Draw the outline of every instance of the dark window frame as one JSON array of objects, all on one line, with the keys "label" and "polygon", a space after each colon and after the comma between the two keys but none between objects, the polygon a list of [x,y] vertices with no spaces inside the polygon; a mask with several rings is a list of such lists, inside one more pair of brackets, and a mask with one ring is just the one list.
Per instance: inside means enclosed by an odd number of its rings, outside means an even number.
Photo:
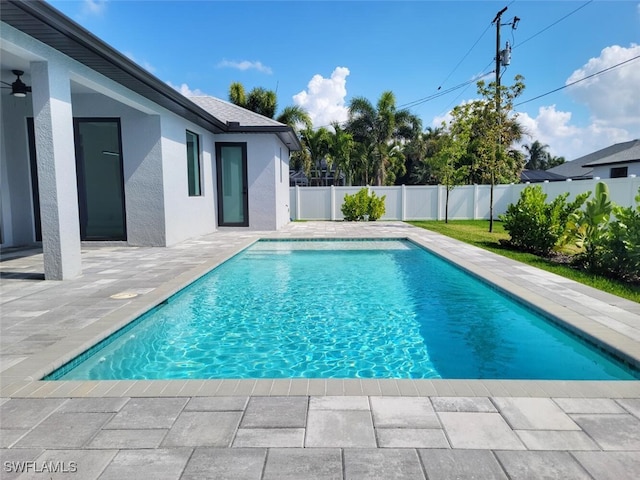
[{"label": "dark window frame", "polygon": [[[239,227],[249,227],[249,209],[248,186],[248,165],[247,142],[215,142],[216,168],[217,190],[217,199],[218,226]],[[224,218],[223,204],[222,159],[222,147],[241,147],[243,167],[243,210],[244,222],[226,222]]]},{"label": "dark window frame", "polygon": [[626,178],[628,175],[628,169],[627,165],[622,167],[611,167],[610,172],[610,178]]},{"label": "dark window frame", "polygon": [[[185,143],[187,154],[187,171],[188,193],[188,197],[198,197],[203,196],[202,179],[202,171],[201,152],[200,135],[190,130],[186,130],[186,136]],[[194,149],[196,157],[195,159],[190,155],[189,148],[190,135],[194,141],[195,139],[195,147]],[[198,167],[196,172],[194,167]]]}]

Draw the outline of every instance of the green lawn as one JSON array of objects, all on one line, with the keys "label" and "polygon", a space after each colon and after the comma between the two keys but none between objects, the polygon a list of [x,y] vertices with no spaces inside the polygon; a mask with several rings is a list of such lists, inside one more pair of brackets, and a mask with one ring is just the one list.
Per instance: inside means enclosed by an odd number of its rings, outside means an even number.
[{"label": "green lawn", "polygon": [[499,242],[500,239],[508,239],[509,235],[505,232],[501,222],[494,222],[494,231],[489,234],[489,220],[455,220],[446,224],[442,221],[413,221],[407,223],[451,237],[521,262],[562,276],[609,293],[640,303],[640,286],[632,285],[574,269],[569,266],[558,264],[546,259],[527,253],[515,251],[502,246]]}]

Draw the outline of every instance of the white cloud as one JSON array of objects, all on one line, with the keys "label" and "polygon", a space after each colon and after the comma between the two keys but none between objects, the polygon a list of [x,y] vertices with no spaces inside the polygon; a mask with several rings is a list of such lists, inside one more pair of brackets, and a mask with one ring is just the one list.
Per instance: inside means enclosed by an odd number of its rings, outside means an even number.
[{"label": "white cloud", "polygon": [[84,0],[82,6],[82,15],[88,15],[99,16],[103,14],[106,10],[107,0]]},{"label": "white cloud", "polygon": [[[640,137],[640,98],[638,87],[640,83],[640,59],[585,80],[567,89],[567,94],[586,106],[590,115],[588,125],[580,126],[571,123],[573,113],[557,110],[555,105],[541,107],[535,117],[522,112],[518,118],[528,134],[531,141],[536,140],[549,145],[549,151],[554,155],[563,156],[569,161],[608,146]],[[602,70],[640,55],[640,45],[632,44],[627,48],[615,45],[604,48],[598,58],[592,58],[566,80],[566,84],[579,80]]]},{"label": "white cloud", "polygon": [[202,96],[206,94],[200,90],[196,89],[192,90],[186,83],[182,83],[179,87],[175,85],[170,82],[167,82],[168,85],[176,90],[186,97]]},{"label": "white cloud", "polygon": [[[576,100],[589,108],[592,121],[604,127],[619,126],[624,126],[640,133],[640,96],[639,92],[640,78],[640,60],[635,60],[626,64],[581,82],[568,88],[568,94]],[[632,44],[627,48],[616,45],[604,48],[599,57],[590,59],[586,64],[574,72],[567,80],[567,84],[576,81],[640,55],[640,45]]]},{"label": "white cloud", "polygon": [[272,69],[259,61],[230,61],[225,59],[218,63],[218,68],[230,68],[237,69],[243,71],[254,69],[260,72],[267,74],[272,74]]},{"label": "white cloud", "polygon": [[581,127],[571,124],[572,113],[557,110],[555,105],[540,107],[537,116],[533,117],[526,113],[519,113],[518,120],[528,134],[522,142],[529,145],[534,139],[550,146],[548,150],[552,155],[564,156],[567,161],[573,160],[587,154],[605,147],[631,139],[630,133],[626,129],[614,126],[607,126],[600,122],[593,122],[585,127]]},{"label": "white cloud", "polygon": [[[548,145],[551,155],[562,156],[569,161],[614,144],[640,138],[640,96],[638,88],[640,84],[640,60],[635,60],[626,64],[580,82],[566,89],[565,92],[588,109],[589,117],[586,123],[577,124],[570,111],[557,110],[556,104],[540,107],[537,114],[519,113],[518,120],[525,130],[526,135],[522,143],[528,144],[535,140]],[[616,45],[604,48],[597,58],[592,58],[581,67],[573,72],[566,82],[568,84],[640,55],[640,45],[632,44],[627,48]],[[450,113],[435,117],[431,126],[440,126],[442,121],[450,121]]]},{"label": "white cloud", "polygon": [[345,105],[345,98],[347,94],[346,87],[346,78],[350,73],[349,69],[345,67],[336,67],[332,73],[330,78],[325,78],[318,74],[314,75],[307,85],[307,90],[304,90],[293,96],[293,100],[295,104],[303,108],[308,112],[315,127],[328,126],[333,122],[343,122],[347,120],[348,116],[348,109]]}]

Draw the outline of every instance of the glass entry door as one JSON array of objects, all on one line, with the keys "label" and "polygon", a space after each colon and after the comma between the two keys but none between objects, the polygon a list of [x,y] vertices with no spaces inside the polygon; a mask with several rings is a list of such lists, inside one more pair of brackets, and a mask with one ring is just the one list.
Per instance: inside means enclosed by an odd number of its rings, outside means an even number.
[{"label": "glass entry door", "polygon": [[248,210],[247,165],[247,158],[246,143],[232,143],[218,142],[216,146],[216,164],[217,174],[218,226],[249,226]]},{"label": "glass entry door", "polygon": [[124,192],[124,183],[121,146],[120,123],[119,119],[74,119],[80,226],[82,240],[126,240],[126,230]]}]

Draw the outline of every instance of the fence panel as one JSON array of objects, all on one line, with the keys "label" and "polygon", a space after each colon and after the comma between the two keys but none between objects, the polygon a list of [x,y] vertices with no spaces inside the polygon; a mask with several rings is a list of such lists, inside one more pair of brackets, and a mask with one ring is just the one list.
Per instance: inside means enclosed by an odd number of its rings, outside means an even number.
[{"label": "fence panel", "polygon": [[300,219],[309,220],[331,220],[331,187],[297,187],[299,190],[299,198],[300,204],[298,210],[300,214]]},{"label": "fence panel", "polygon": [[[475,205],[474,199],[475,189],[475,185],[467,185],[463,186],[457,186],[449,192],[448,219],[474,219],[474,209]],[[446,212],[446,188],[442,186],[441,199],[441,213],[440,218],[444,220]]]},{"label": "fence panel", "polygon": [[381,220],[402,220],[402,187],[396,186],[385,187],[379,186],[381,187],[371,187],[371,189],[376,195],[378,197],[386,196],[385,203],[385,213],[381,218]]},{"label": "fence panel", "polygon": [[[444,219],[446,189],[441,186],[393,186],[391,187],[369,187],[378,196],[386,195],[385,206],[386,211],[381,220],[423,220]],[[354,194],[364,187],[290,187],[291,219],[304,220],[343,220],[341,209],[345,194]],[[640,178],[632,177],[615,179],[597,179],[573,181],[538,183],[546,194],[548,203],[562,193],[569,192],[569,202],[578,194],[588,191],[594,192],[598,180],[608,184],[612,201],[622,206],[633,206],[640,187]],[[450,192],[449,207],[449,219],[489,219],[490,203],[490,185],[466,185],[456,187]],[[505,212],[509,204],[517,202],[522,191],[529,184],[494,185],[494,219]]]},{"label": "fence panel", "polygon": [[438,186],[407,186],[405,189],[405,220],[436,220],[438,217]]}]

